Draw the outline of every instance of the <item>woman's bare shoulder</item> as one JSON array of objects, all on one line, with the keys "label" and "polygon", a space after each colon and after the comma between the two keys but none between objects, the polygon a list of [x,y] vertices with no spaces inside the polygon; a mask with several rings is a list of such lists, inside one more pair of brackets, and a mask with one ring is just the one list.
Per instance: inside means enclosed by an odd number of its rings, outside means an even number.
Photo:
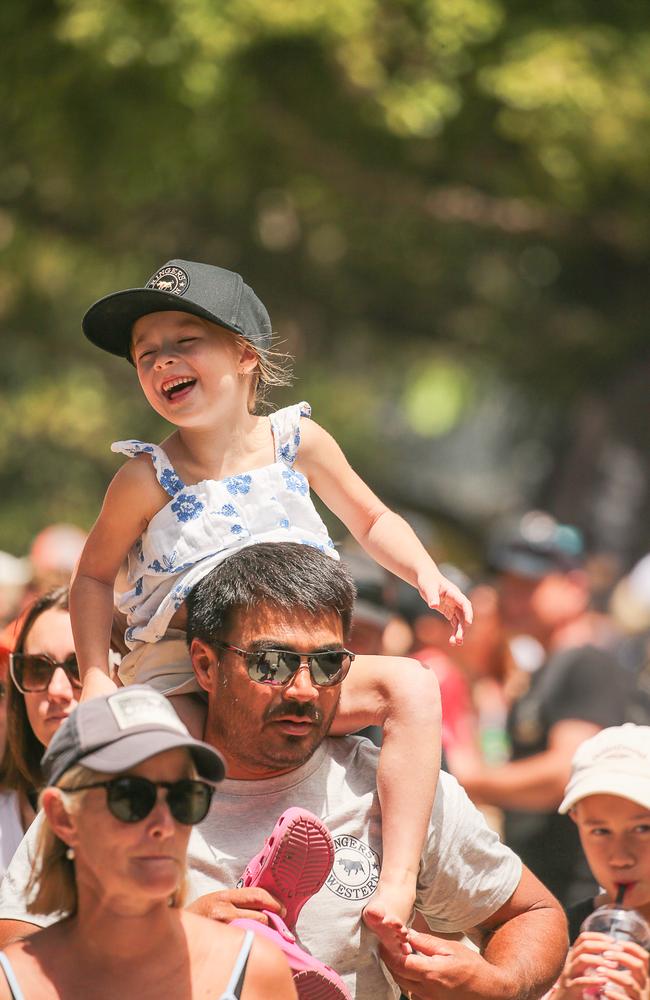
[{"label": "woman's bare shoulder", "polygon": [[[295,1000],[296,995],[290,970],[286,959],[278,947],[265,937],[256,935],[251,950],[247,967],[242,1000],[265,1000],[271,996],[276,1000]],[[194,959],[200,959],[199,952],[215,947],[218,951],[218,960],[228,976],[244,940],[244,932],[242,928],[222,923],[185,911],[182,916],[184,927],[195,951]]]}]

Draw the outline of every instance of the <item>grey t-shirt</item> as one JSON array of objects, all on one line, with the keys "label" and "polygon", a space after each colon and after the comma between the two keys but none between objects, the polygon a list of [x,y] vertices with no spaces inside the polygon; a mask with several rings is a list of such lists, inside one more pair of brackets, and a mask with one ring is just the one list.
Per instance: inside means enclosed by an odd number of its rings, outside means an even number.
[{"label": "grey t-shirt", "polygon": [[[377,750],[369,741],[355,737],[326,740],[305,765],[285,775],[261,781],[226,780],[218,786],[209,816],[192,831],[188,852],[190,901],[203,894],[236,885],[248,861],[259,851],[281,813],[292,805],[304,807],[322,818],[332,833],[336,852],[332,871],[322,890],[304,905],[296,926],[299,944],[342,975],[355,1000],[388,1000],[399,995],[399,990],[385,978],[377,953],[376,940],[361,921],[361,911],[376,887],[381,863],[381,819],[376,790]],[[416,905],[434,932],[466,931],[488,918],[508,900],[521,880],[521,863],[489,827],[452,776],[441,772],[429,833],[421,864]],[[51,921],[26,914],[24,892],[33,856],[34,824],[16,853],[0,889],[0,918],[26,920],[43,925]]]}]

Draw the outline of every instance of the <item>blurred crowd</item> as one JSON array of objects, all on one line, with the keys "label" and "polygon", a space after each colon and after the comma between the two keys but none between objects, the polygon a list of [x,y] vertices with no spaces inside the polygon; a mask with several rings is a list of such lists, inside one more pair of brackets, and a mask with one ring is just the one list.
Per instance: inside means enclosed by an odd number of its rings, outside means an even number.
[{"label": "blurred crowd", "polygon": [[[439,681],[442,704],[443,766],[457,777],[494,827],[566,906],[584,897],[597,888],[581,854],[574,822],[557,813],[577,745],[604,728],[627,722],[650,725],[650,554],[624,573],[613,560],[586,551],[579,531],[538,510],[496,527],[487,540],[481,576],[470,580],[458,566],[442,565],[442,571],[471,596],[476,618],[462,645],[449,645],[449,623],[425,605],[416,591],[387,574],[350,541],[343,544],[340,553],[353,572],[358,591],[351,646],[356,652],[413,656],[432,670]],[[55,524],[39,532],[24,559],[0,552],[0,747],[0,864],[5,868],[35,812],[41,752],[75,705],[79,690],[73,670],[45,671],[46,690],[26,690],[24,678],[9,668],[9,652],[23,650],[64,662],[74,654],[67,603],[67,586],[86,534],[74,525]],[[367,733],[379,744],[381,731]]]},{"label": "blurred crowd", "polygon": [[567,907],[597,890],[581,850],[576,826],[568,816],[557,814],[577,746],[604,728],[628,722],[650,725],[650,554],[626,572],[613,558],[587,552],[580,531],[539,510],[498,525],[488,536],[481,578],[470,580],[460,568],[443,564],[440,569],[470,595],[474,608],[474,623],[461,646],[450,646],[448,622],[426,607],[413,589],[389,577],[356,550],[342,552],[353,568],[359,595],[351,647],[360,651],[414,656],[435,672],[441,690],[443,766],[455,775],[498,832]]}]

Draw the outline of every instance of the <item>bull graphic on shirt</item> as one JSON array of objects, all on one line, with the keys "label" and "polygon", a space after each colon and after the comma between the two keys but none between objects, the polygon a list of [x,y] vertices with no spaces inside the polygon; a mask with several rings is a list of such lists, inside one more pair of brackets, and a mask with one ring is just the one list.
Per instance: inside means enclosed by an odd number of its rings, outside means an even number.
[{"label": "bull graphic on shirt", "polygon": [[328,890],[343,899],[362,901],[369,898],[376,889],[381,866],[377,852],[361,839],[350,834],[340,834],[334,837],[335,861],[325,884]]},{"label": "bull graphic on shirt", "polygon": [[338,861],[338,865],[342,866],[347,876],[348,875],[355,874],[364,872],[364,867],[362,861],[349,858],[343,858]]}]

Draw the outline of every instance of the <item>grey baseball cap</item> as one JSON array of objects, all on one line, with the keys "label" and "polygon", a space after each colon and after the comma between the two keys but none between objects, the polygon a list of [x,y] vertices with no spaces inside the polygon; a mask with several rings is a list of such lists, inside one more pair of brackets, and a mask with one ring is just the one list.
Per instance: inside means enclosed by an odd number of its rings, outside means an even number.
[{"label": "grey baseball cap", "polygon": [[201,317],[239,334],[256,347],[267,350],[271,345],[272,329],[269,315],[264,305],[239,274],[213,265],[177,259],[164,263],[143,286],[113,293],[100,299],[89,308],[82,320],[84,335],[99,348],[129,360],[132,326],[142,316],[161,311],[182,311]]},{"label": "grey baseball cap", "polygon": [[192,737],[166,698],[147,685],[132,685],[105,696],[82,702],[68,717],[54,735],[42,760],[42,767],[47,785],[54,785],[66,771],[78,764],[103,773],[116,773],[126,770],[159,753],[176,748],[189,750],[201,778],[217,783],[225,777],[224,761],[214,748]]}]

